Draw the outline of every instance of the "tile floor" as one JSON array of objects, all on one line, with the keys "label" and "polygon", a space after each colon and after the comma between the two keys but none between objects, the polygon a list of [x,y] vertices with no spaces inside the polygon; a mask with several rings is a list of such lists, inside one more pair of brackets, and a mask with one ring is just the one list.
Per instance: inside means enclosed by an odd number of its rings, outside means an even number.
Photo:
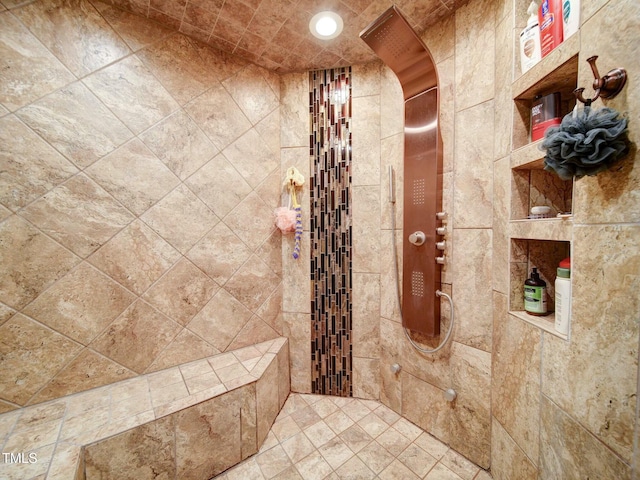
[{"label": "tile floor", "polygon": [[491,480],[490,474],[475,465],[441,442],[379,402],[360,399],[291,393],[259,452],[233,468],[214,478],[218,480],[299,480],[344,479],[355,480],[384,479],[411,480],[415,479],[438,480]]}]

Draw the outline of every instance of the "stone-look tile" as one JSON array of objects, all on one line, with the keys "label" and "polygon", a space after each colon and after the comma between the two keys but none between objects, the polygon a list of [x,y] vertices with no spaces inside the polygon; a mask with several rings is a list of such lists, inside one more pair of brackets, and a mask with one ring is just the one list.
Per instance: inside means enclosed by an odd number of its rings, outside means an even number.
[{"label": "stone-look tile", "polygon": [[283,242],[282,256],[283,268],[283,312],[294,313],[310,313],[311,309],[310,288],[301,288],[302,285],[307,285],[310,277],[310,268],[311,262],[309,261],[310,241],[310,236],[308,232],[303,232],[301,242],[301,253],[298,259],[293,259],[292,255],[295,244],[293,238],[286,238]]},{"label": "stone-look tile", "polygon": [[164,369],[214,355],[221,353],[218,349],[198,337],[185,328],[174,338],[170,344],[166,346],[151,365],[147,368],[147,372],[156,372]]},{"label": "stone-look tile", "polygon": [[[637,163],[637,151],[632,153],[610,171],[603,172],[594,177],[585,177],[575,184],[574,203],[574,221],[581,223],[620,223],[640,221],[639,193],[640,187],[640,170]],[[606,64],[599,68],[607,71],[615,65],[630,64],[626,67],[628,79],[640,74],[639,66],[628,60],[636,57],[640,52],[640,46],[635,36],[632,42],[625,40],[631,32],[637,31],[639,27],[640,6],[636,2],[625,1],[621,2],[588,2],[582,7],[582,25],[580,33],[581,52],[608,49]],[[606,106],[621,112],[632,112],[640,109],[640,95],[637,89],[625,88],[622,93],[615,98],[606,102]],[[581,61],[579,65],[578,83],[588,88],[593,76],[588,64],[583,66]],[[638,127],[629,123],[630,138],[637,143],[638,135]],[[614,29],[611,36],[603,34],[609,29]],[[589,12],[595,13],[587,22]]]},{"label": "stone-look tile", "polygon": [[509,210],[509,198],[511,173],[509,156],[495,162],[493,168],[493,243],[492,248],[496,255],[492,255],[492,279],[493,289],[502,293],[507,294],[509,290],[508,282],[509,278],[509,245],[508,234]]},{"label": "stone-look tile", "polygon": [[281,145],[280,142],[280,109],[278,108],[273,111],[258,123],[254,127],[265,145],[273,152],[280,152]]},{"label": "stone-look tile", "polygon": [[[451,15],[440,20],[432,26],[425,30],[421,37],[423,41],[428,48],[436,64],[442,63],[445,60],[453,57],[455,50],[455,16]],[[438,69],[440,68],[438,64]]]},{"label": "stone-look tile", "polygon": [[0,325],[1,325],[12,317],[16,312],[15,310],[1,303],[0,304]]},{"label": "stone-look tile", "polygon": [[92,165],[85,172],[124,205],[137,215],[141,215],[179,183],[179,179],[138,139],[134,139]]},{"label": "stone-look tile", "polygon": [[351,458],[355,458],[353,453],[345,443],[339,438],[335,437],[318,449],[321,454],[327,463],[335,470]]},{"label": "stone-look tile", "polygon": [[221,289],[216,294],[207,304],[192,320],[187,326],[190,330],[221,351],[225,351],[231,342],[242,328],[249,320],[252,313],[235,298],[225,290]]},{"label": "stone-look tile", "polygon": [[264,478],[272,478],[290,467],[291,463],[286,453],[280,445],[278,445],[269,450],[268,450],[256,457],[256,462],[259,466]]},{"label": "stone-look tile", "polygon": [[281,335],[273,329],[258,317],[254,315],[243,327],[228,347],[228,350],[231,350],[248,346],[258,343],[277,338]]},{"label": "stone-look tile", "polygon": [[[256,450],[255,412],[246,406],[247,398],[252,396],[255,405],[255,387],[252,392],[248,386],[181,411],[175,415],[176,421],[176,454],[178,478],[210,478],[234,465],[244,458],[243,449],[249,448],[248,441],[253,440],[253,454]],[[210,455],[211,445],[216,445],[216,455]]]},{"label": "stone-look tile", "polygon": [[115,235],[134,219],[130,212],[93,181],[84,175],[80,174],[52,190],[30,205],[22,212],[22,216],[35,225],[41,230],[81,257],[87,257]]},{"label": "stone-look tile", "polygon": [[409,469],[403,463],[396,459],[388,466],[382,471],[378,477],[382,480],[393,480],[402,478],[404,480],[417,480],[420,478]]},{"label": "stone-look tile", "polygon": [[512,124],[513,102],[511,93],[509,88],[501,88],[497,86],[510,85],[513,80],[513,72],[512,63],[514,59],[513,20],[510,15],[498,22],[495,31],[495,64],[494,73],[495,77],[494,102],[495,106],[494,129],[494,158],[499,158],[509,155],[512,144],[511,134],[512,130]]},{"label": "stone-look tile", "polygon": [[232,98],[221,85],[216,85],[211,88],[188,104],[185,109],[203,130],[220,151],[225,148],[247,131],[252,125]]},{"label": "stone-look tile", "polygon": [[291,389],[293,392],[308,393],[311,391],[311,326],[310,314],[283,313],[283,335],[289,338],[290,354]]},{"label": "stone-look tile", "polygon": [[77,168],[47,144],[31,130],[13,116],[10,115],[0,119],[0,142],[3,146],[0,156],[0,202],[5,206],[14,211],[26,205],[42,195],[52,188],[78,172]]},{"label": "stone-look tile", "polygon": [[135,296],[101,273],[87,264],[83,263],[47,290],[24,309],[24,313],[86,346],[100,333],[126,308],[135,300]]},{"label": "stone-look tile", "polygon": [[443,441],[448,443],[450,440],[450,421],[452,413],[451,405],[445,400],[442,390],[409,374],[401,372],[402,384],[402,416]]},{"label": "stone-look tile", "polygon": [[257,428],[257,439],[258,445],[262,444],[266,437],[280,409],[278,387],[278,379],[280,374],[278,370],[278,363],[272,361],[256,383],[256,406]]},{"label": "stone-look tile", "polygon": [[352,191],[352,241],[353,245],[352,256],[352,267],[354,272],[365,273],[380,273],[380,236],[370,234],[379,228],[380,220],[380,186],[353,186]]},{"label": "stone-look tile", "polygon": [[253,459],[242,463],[226,472],[226,473],[214,478],[224,480],[240,480],[249,479],[264,480],[265,478],[261,471],[259,466],[256,461]]},{"label": "stone-look tile", "polygon": [[373,438],[375,438],[379,436],[385,431],[389,428],[389,425],[382,419],[372,412],[368,414],[357,422],[360,427],[370,436]]},{"label": "stone-look tile", "polygon": [[[7,373],[0,379],[2,387],[2,398],[18,405],[23,405],[61,369],[66,363],[76,356],[82,347],[78,344],[65,337],[50,330],[18,313],[0,327],[0,332],[3,339],[0,349],[2,371]],[[30,362],[24,362],[24,357],[28,357]]]},{"label": "stone-look tile", "polygon": [[[494,9],[495,3],[491,0],[482,0],[467,4],[456,11],[455,19],[456,35],[455,59],[456,83],[456,108],[458,112],[471,106],[476,105],[493,97],[494,87],[494,74],[495,16]],[[478,88],[471,90],[464,87],[472,83]],[[490,134],[490,144],[494,142]]]},{"label": "stone-look tile", "polygon": [[117,382],[136,376],[134,372],[86,348],[82,353],[67,365],[34,397],[30,403],[39,403],[54,399],[100,386]]},{"label": "stone-look tile", "polygon": [[456,404],[451,415],[451,424],[450,443],[451,447],[479,465],[488,468],[490,463],[491,367],[491,354],[465,345],[454,342],[452,348],[451,365],[452,387],[457,393]]},{"label": "stone-look tile", "polygon": [[218,153],[218,150],[183,110],[179,110],[145,132],[140,137],[150,150],[179,177],[183,180],[192,174]]},{"label": "stone-look tile", "polygon": [[358,457],[352,457],[351,459],[344,463],[341,467],[336,470],[338,477],[342,480],[371,480],[375,478],[375,473],[368,468]]},{"label": "stone-look tile", "polygon": [[589,477],[627,480],[631,478],[631,468],[623,462],[608,448],[562,410],[543,395],[541,402],[541,418],[540,467],[539,478],[544,480],[560,478],[571,480]]},{"label": "stone-look tile", "polygon": [[401,434],[395,428],[391,427],[379,436],[376,441],[395,457],[396,457],[410,445],[411,441]]},{"label": "stone-look tile", "polygon": [[377,185],[381,183],[380,161],[381,147],[380,138],[381,134],[380,127],[380,97],[376,96],[358,97],[352,99],[352,123],[351,127],[357,134],[353,135],[352,142],[353,153],[352,164],[352,185],[356,186],[371,185]]},{"label": "stone-look tile", "polygon": [[396,412],[401,412],[402,406],[402,390],[401,375],[398,373],[393,373],[390,368],[394,363],[398,363],[402,360],[400,355],[401,347],[398,341],[402,336],[401,327],[399,323],[380,318],[380,400],[386,405]]},{"label": "stone-look tile", "polygon": [[262,181],[280,165],[280,160],[278,155],[267,146],[262,138],[253,127],[222,151],[223,154],[233,165],[249,185],[253,188],[257,187]]},{"label": "stone-look tile", "polygon": [[493,417],[492,421],[491,442],[491,471],[492,475],[495,480],[505,480],[517,478],[524,480],[536,480],[538,477],[538,471],[526,454],[522,451],[497,420]]},{"label": "stone-look tile", "polygon": [[77,264],[80,259],[58,245],[20,217],[13,216],[0,224],[0,301],[19,310],[63,276]]},{"label": "stone-look tile", "polygon": [[217,79],[219,75],[215,66],[215,58],[219,55],[215,50],[184,35],[174,34],[161,43],[153,45],[138,52],[138,56],[178,102],[181,106],[195,98],[209,88],[218,84]]},{"label": "stone-look tile", "polygon": [[381,64],[377,62],[372,63],[352,66],[352,94],[353,98],[379,95],[381,88],[380,72],[381,68]]},{"label": "stone-look tile", "polygon": [[382,137],[386,138],[396,134],[403,134],[404,130],[404,98],[401,85],[397,77],[388,66],[383,65],[381,72],[381,94],[380,101],[382,115],[380,121]]},{"label": "stone-look tile", "polygon": [[157,42],[173,32],[160,24],[149,20],[143,17],[114,7],[105,3],[98,1],[93,1],[93,5],[130,48],[134,52],[146,46]]},{"label": "stone-look tile", "polygon": [[454,255],[453,261],[455,293],[457,300],[455,304],[455,317],[457,321],[454,339],[461,343],[487,351],[491,351],[492,300],[491,276],[492,256],[491,250],[486,248],[492,244],[492,232],[488,229],[454,229],[454,250],[459,253]]},{"label": "stone-look tile", "polygon": [[78,77],[82,77],[127,55],[131,52],[126,45],[88,1],[84,0],[55,0],[46,4],[38,3],[32,3],[15,11],[18,17],[40,40],[50,51]]},{"label": "stone-look tile", "polygon": [[281,347],[277,354],[278,372],[279,411],[281,410],[290,394],[291,390],[290,359],[289,344],[288,340],[286,340],[286,345]]},{"label": "stone-look tile", "polygon": [[442,139],[443,163],[443,172],[448,173],[454,170],[455,134],[455,57],[450,57],[437,65],[440,87],[439,126]]},{"label": "stone-look tile", "polygon": [[279,106],[279,96],[280,92],[275,93],[270,85],[264,77],[266,72],[260,67],[253,65],[249,65],[241,70],[235,75],[223,81],[223,85],[231,95],[249,121],[254,125],[258,123]]},{"label": "stone-look tile", "polygon": [[371,442],[368,446],[361,450],[357,455],[365,464],[370,469],[377,474],[383,471],[394,459],[393,455],[386,450],[386,449],[376,442]]},{"label": "stone-look tile", "polygon": [[366,431],[356,424],[343,412],[340,410],[326,418],[326,422],[339,436],[354,453],[357,453],[370,444],[373,439]]},{"label": "stone-look tile", "polygon": [[185,181],[188,187],[221,218],[225,217],[234,208],[253,190],[228,160],[222,155],[217,155]]},{"label": "stone-look tile", "polygon": [[0,206],[0,222],[2,221],[11,215],[12,213],[10,210],[5,207],[1,205]]},{"label": "stone-look tile", "polygon": [[101,248],[89,258],[89,262],[123,285],[139,295],[141,294],[178,260],[180,254],[149,228],[141,222],[136,220]]},{"label": "stone-look tile", "polygon": [[144,222],[183,254],[196,244],[218,221],[217,216],[192,192],[185,185],[180,185],[145,213],[141,218]]},{"label": "stone-look tile", "polygon": [[210,232],[187,253],[188,258],[211,278],[221,285],[225,284],[234,274],[250,257],[251,253],[244,243],[231,231],[227,225],[221,222],[213,228]]},{"label": "stone-look tile", "polygon": [[331,467],[323,458],[320,453],[316,451],[297,463],[295,466],[302,478],[310,480],[320,480],[326,478],[332,471]]},{"label": "stone-look tile", "polygon": [[87,77],[83,81],[104,104],[136,134],[141,132],[165,117],[178,108],[178,105],[168,93],[136,56],[131,56]]},{"label": "stone-look tile", "polygon": [[377,400],[380,396],[380,387],[379,376],[380,364],[379,359],[364,358],[358,357],[353,357],[352,361],[353,389],[353,395],[358,398],[375,399]]},{"label": "stone-look tile", "polygon": [[266,301],[257,309],[256,314],[268,325],[274,330],[280,334],[282,334],[282,314],[283,287],[281,282]]},{"label": "stone-look tile", "polygon": [[380,293],[380,284],[379,275],[375,274],[370,274],[354,273],[352,280],[352,300],[353,304],[352,323],[352,352],[354,356],[373,358],[379,356],[378,352],[380,337],[380,309],[379,305]]},{"label": "stone-look tile", "polygon": [[217,291],[219,287],[209,278],[189,261],[183,258],[144,294],[144,299],[163,313],[184,326],[200,311]]},{"label": "stone-look tile", "polygon": [[280,107],[281,115],[280,143],[283,148],[292,147],[303,147],[308,148],[309,140],[309,114],[308,110],[309,82],[309,74],[306,72],[281,75]]},{"label": "stone-look tile", "polygon": [[159,477],[174,478],[176,470],[176,440],[174,432],[176,421],[173,416],[167,416],[125,432],[121,434],[86,447],[84,454],[85,469],[87,478],[122,479],[150,479]]},{"label": "stone-look tile", "polygon": [[[393,288],[385,288],[381,289],[380,306],[380,313],[381,317],[397,322],[401,322],[397,293],[398,278],[402,279],[402,242],[402,230],[394,230],[395,240],[392,236],[391,230],[380,230],[380,237],[381,248],[380,261],[380,285],[393,285]],[[396,256],[397,264],[394,263],[394,253]],[[396,243],[394,247],[394,239]]]},{"label": "stone-look tile", "polygon": [[629,295],[629,288],[634,289],[640,281],[640,227],[636,226],[573,226],[571,341],[569,344],[555,337],[546,336],[543,351],[542,391],[561,408],[582,424],[622,458],[628,461],[632,458],[633,433],[636,405],[637,354],[639,329],[636,313],[640,307],[637,295]]},{"label": "stone-look tile", "polygon": [[[402,187],[404,180],[404,159],[403,155],[404,147],[404,134],[402,133],[385,138],[381,140],[381,156],[382,162],[380,176],[380,190],[382,207],[381,212],[380,228],[390,231],[392,224],[392,219],[391,215],[395,210],[395,220],[397,228],[402,225],[403,201]],[[389,167],[393,167],[394,194],[395,204],[390,204],[389,181]]]},{"label": "stone-look tile", "polygon": [[250,249],[254,251],[274,232],[275,228],[274,223],[273,210],[263,202],[261,198],[253,191],[241,202],[225,217],[224,221],[243,241]]},{"label": "stone-look tile", "polygon": [[507,314],[507,297],[494,291],[494,318],[492,364],[492,411],[495,418],[529,458],[537,460],[539,440],[540,362],[541,343],[542,339],[540,330]]},{"label": "stone-look tile", "polygon": [[463,456],[452,449],[449,449],[441,460],[441,464],[445,466],[457,475],[465,480],[470,480],[474,479],[479,470],[479,468]]},{"label": "stone-look tile", "polygon": [[[493,102],[489,101],[457,113],[455,121],[455,143],[456,159],[454,171],[454,206],[453,227],[458,228],[490,228],[492,224],[493,178],[493,121],[494,109]],[[479,136],[478,131],[484,132]]]},{"label": "stone-look tile", "polygon": [[117,318],[106,331],[92,342],[91,347],[97,351],[138,373],[142,373],[153,361],[156,357],[176,336],[180,330],[180,326],[157,311],[144,302],[137,301]]},{"label": "stone-look tile", "polygon": [[0,55],[2,59],[0,79],[0,102],[3,106],[12,111],[33,101],[38,98],[51,92],[76,79],[38,40],[14,15],[4,12],[0,16]]},{"label": "stone-look tile", "polygon": [[437,460],[415,444],[412,444],[398,456],[398,459],[415,474],[422,478],[433,468],[437,462]]},{"label": "stone-look tile", "polygon": [[255,312],[267,299],[279,282],[279,277],[269,269],[267,265],[254,255],[241,267],[225,285],[225,289],[251,311]]},{"label": "stone-look tile", "polygon": [[133,136],[131,132],[80,82],[76,82],[53,93],[22,109],[18,113],[19,117],[60,152],[80,168],[84,168],[103,156],[109,153]]}]

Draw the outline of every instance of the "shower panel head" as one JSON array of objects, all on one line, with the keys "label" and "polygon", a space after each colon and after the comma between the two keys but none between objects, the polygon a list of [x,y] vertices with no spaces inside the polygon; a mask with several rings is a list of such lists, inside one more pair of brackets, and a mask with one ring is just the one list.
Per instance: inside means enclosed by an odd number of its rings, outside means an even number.
[{"label": "shower panel head", "polygon": [[425,45],[396,7],[392,6],[360,33],[360,36],[387,66],[391,68],[397,76],[402,86],[405,100],[425,91],[437,86],[438,82],[434,61]]}]

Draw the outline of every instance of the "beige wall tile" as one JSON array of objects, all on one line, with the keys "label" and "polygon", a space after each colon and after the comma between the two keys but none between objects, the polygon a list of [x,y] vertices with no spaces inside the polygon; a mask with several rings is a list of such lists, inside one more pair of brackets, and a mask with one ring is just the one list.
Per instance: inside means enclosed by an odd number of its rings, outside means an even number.
[{"label": "beige wall tile", "polygon": [[81,260],[50,239],[20,217],[13,216],[0,224],[0,289],[0,300],[10,306],[17,308],[22,308],[69,271]]},{"label": "beige wall tile", "polygon": [[492,371],[492,414],[510,436],[510,437],[535,465],[537,465],[539,440],[539,417],[540,377],[542,338],[540,330],[514,317],[507,314],[507,297],[494,291],[494,313]]},{"label": "beige wall tile", "polygon": [[272,172],[279,167],[280,162],[277,151],[272,151],[266,144],[255,128],[252,128],[223,150],[223,154],[234,166],[251,187],[255,188]]},{"label": "beige wall tile", "polygon": [[512,439],[497,420],[493,417],[492,421],[491,440],[491,471],[492,477],[496,480],[506,480],[518,478],[524,480],[534,480],[538,478],[538,471],[531,461]]},{"label": "beige wall tile", "polygon": [[[50,330],[18,313],[0,327],[3,339],[2,354],[2,370],[8,374],[2,376],[2,398],[18,405],[25,405],[30,398],[41,388],[68,362],[80,352],[82,346]],[[29,358],[29,362],[22,361],[25,356]]]},{"label": "beige wall tile", "polygon": [[178,251],[173,248],[148,227],[138,220],[136,220],[93,254],[88,261],[114,279],[137,294],[141,294],[177,261],[180,255]]},{"label": "beige wall tile", "polygon": [[352,168],[351,173],[353,186],[379,185],[381,180],[380,163],[380,154],[381,150],[380,139],[380,96],[375,94],[370,96],[352,98],[352,112],[351,127],[357,134],[352,136]]},{"label": "beige wall tile", "polygon": [[0,103],[9,110],[13,111],[57,89],[76,79],[33,34],[12,14],[6,13],[0,16],[0,31],[2,32],[0,46],[0,55],[7,64],[15,65],[15,68],[4,68],[0,85]]},{"label": "beige wall tile", "polygon": [[264,441],[274,421],[280,410],[279,395],[279,373],[277,361],[272,361],[260,378],[256,383],[256,407],[257,429],[257,444],[261,445]]},{"label": "beige wall tile", "polygon": [[451,356],[451,367],[452,387],[458,393],[451,414],[451,421],[450,446],[481,467],[488,468],[490,464],[491,422],[491,354],[453,341]]},{"label": "beige wall tile", "polygon": [[186,113],[184,110],[179,110],[143,133],[140,138],[155,155],[173,172],[183,181],[192,174],[219,152],[213,144]]},{"label": "beige wall tile", "polygon": [[133,215],[102,188],[84,174],[80,174],[52,190],[22,211],[22,216],[44,232],[81,257],[87,257],[110,239],[134,219]]},{"label": "beige wall tile", "polygon": [[455,254],[453,259],[454,279],[455,318],[457,326],[453,338],[458,342],[487,351],[491,351],[491,333],[490,326],[492,322],[491,268],[492,264],[492,252],[485,247],[492,244],[492,231],[488,229],[454,229],[454,250]]},{"label": "beige wall tile", "polygon": [[130,53],[128,47],[89,2],[85,0],[60,0],[48,5],[33,3],[14,11],[20,20],[38,37],[40,41],[78,77],[82,77],[119,59]]},{"label": "beige wall tile", "polygon": [[107,109],[81,82],[76,82],[41,99],[18,111],[20,118],[58,150],[82,169],[112,151],[133,136],[130,130]]},{"label": "beige wall tile", "polygon": [[376,400],[380,398],[380,381],[379,377],[380,367],[380,363],[378,358],[365,358],[354,356],[352,360],[352,372],[353,378],[352,382],[353,396],[360,398]]},{"label": "beige wall tile", "polygon": [[252,256],[233,276],[225,285],[225,289],[250,310],[255,313],[277,286],[280,279],[268,266],[261,261],[256,256]]},{"label": "beige wall tile", "polygon": [[253,252],[260,247],[275,230],[273,214],[273,210],[253,191],[243,200],[224,218],[224,222],[235,232]]},{"label": "beige wall tile", "polygon": [[295,312],[300,313],[311,313],[311,300],[310,302],[311,289],[309,281],[310,277],[309,244],[310,246],[309,233],[304,232],[302,236],[301,245],[301,254],[298,260],[293,259],[292,255],[294,248],[294,242],[293,238],[288,237],[283,240],[282,260],[283,264],[283,304],[282,308],[283,312],[291,313]]},{"label": "beige wall tile", "polygon": [[402,89],[399,80],[389,67],[383,65],[381,71],[381,93],[380,102],[382,115],[380,120],[381,124],[381,139],[404,132],[404,100]]},{"label": "beige wall tile", "polygon": [[170,318],[184,326],[200,311],[218,290],[219,286],[184,257],[143,295],[145,300]]},{"label": "beige wall tile", "polygon": [[129,431],[90,446],[85,449],[84,458],[86,478],[150,479],[157,475],[164,474],[169,478],[175,475],[176,469],[176,446],[174,429],[176,423],[173,416],[168,416],[133,429]]},{"label": "beige wall tile", "polygon": [[39,403],[54,399],[63,397],[70,394],[113,383],[129,378],[134,377],[136,373],[100,355],[89,349],[84,349],[81,354],[62,369],[34,398],[31,403]]},{"label": "beige wall tile", "polygon": [[154,124],[177,109],[178,105],[164,88],[134,54],[83,79],[83,81],[102,102],[114,112],[117,117],[135,133],[137,134]]},{"label": "beige wall tile", "polygon": [[68,178],[77,173],[78,169],[52,148],[14,116],[10,115],[0,119],[0,137],[3,147],[0,158],[4,174],[0,178],[0,201],[6,207],[14,211],[25,206]]},{"label": "beige wall tile", "polygon": [[542,391],[561,408],[578,421],[622,458],[629,462],[632,456],[633,432],[636,404],[637,374],[638,322],[635,314],[638,310],[638,296],[628,295],[628,288],[634,289],[639,280],[640,263],[639,248],[640,229],[636,226],[574,226],[572,269],[572,290],[571,343],[555,338],[546,339],[543,351]]},{"label": "beige wall tile", "polygon": [[353,304],[352,321],[352,351],[354,356],[372,358],[377,358],[379,354],[380,328],[379,326],[380,308],[380,286],[379,275],[375,274],[364,274],[354,273],[352,279],[352,300]]},{"label": "beige wall tile", "polygon": [[283,313],[284,335],[289,338],[290,352],[290,361],[291,391],[301,393],[310,393],[311,389],[311,326],[309,314],[291,313]]},{"label": "beige wall tile", "polygon": [[445,443],[449,443],[451,439],[450,434],[450,424],[452,412],[450,404],[445,400],[442,390],[407,373],[401,371],[400,375],[402,380],[402,416],[419,426]]},{"label": "beige wall tile", "polygon": [[631,471],[629,467],[578,423],[547,398],[543,394],[541,409],[541,432],[540,470],[539,479],[548,479],[565,478],[570,480],[593,476],[597,478],[614,478],[622,480],[627,480],[631,478]]},{"label": "beige wall tile", "polygon": [[293,147],[304,147],[308,149],[309,141],[309,117],[308,106],[309,84],[309,74],[306,72],[302,73],[295,73],[283,75],[281,79],[280,102],[281,121],[280,140],[282,148]]},{"label": "beige wall tile", "polygon": [[502,293],[507,293],[509,288],[509,240],[508,233],[509,211],[509,197],[511,173],[509,157],[506,157],[493,163],[493,213],[492,276],[493,289]]},{"label": "beige wall tile", "polygon": [[[494,96],[495,113],[494,146],[494,158],[500,158],[509,154],[511,149],[513,102],[510,88],[500,88],[510,85],[513,79],[513,61],[519,62],[519,54],[514,55],[513,26],[513,16],[506,16],[497,23],[495,34],[495,75]],[[506,0],[503,4],[510,4]]]},{"label": "beige wall tile", "polygon": [[280,334],[258,317],[254,315],[244,326],[228,347],[229,350],[256,344],[257,343],[277,338]]},{"label": "beige wall tile", "polygon": [[269,82],[265,79],[265,75],[268,75],[265,70],[255,65],[249,65],[241,70],[235,75],[223,81],[223,85],[228,91],[250,121],[254,125],[258,123],[279,106],[279,85],[274,85],[277,89],[277,94],[272,88]]},{"label": "beige wall tile", "polygon": [[[456,90],[457,94],[456,103],[456,111],[460,111],[493,98],[495,77],[494,78],[495,12],[495,3],[491,0],[477,0],[462,7],[455,13],[456,41]],[[464,88],[472,84],[475,88]]]},{"label": "beige wall tile", "polygon": [[492,100],[462,111],[458,112],[455,119],[455,148],[456,156],[454,170],[454,211],[453,224],[455,228],[487,228],[492,226],[493,180],[492,169],[493,162],[494,105]]},{"label": "beige wall tile", "polygon": [[129,209],[137,215],[142,214],[171,190],[179,184],[179,180],[139,139],[134,139],[92,165],[86,171],[88,175]]},{"label": "beige wall tile", "polygon": [[453,56],[455,52],[455,15],[451,15],[439,21],[431,27],[425,30],[421,37],[431,54],[437,64]]},{"label": "beige wall tile", "polygon": [[135,296],[108,277],[86,263],[82,263],[32,302],[24,309],[24,313],[72,339],[86,346],[99,334],[126,308],[135,300]]},{"label": "beige wall tile", "polygon": [[380,273],[380,241],[379,236],[371,233],[379,228],[380,220],[380,188],[376,186],[353,186],[352,191],[352,235],[353,239],[352,256],[353,272]]},{"label": "beige wall tile", "polygon": [[381,65],[380,61],[366,64],[352,66],[352,97],[355,98],[367,96],[371,95],[376,96],[380,95],[381,87],[380,89],[381,81],[380,77]]},{"label": "beige wall tile", "polygon": [[401,347],[398,342],[401,337],[400,324],[381,318],[380,320],[380,401],[396,412],[401,412],[402,408],[402,391],[401,374],[391,372],[391,365],[402,362],[400,355]]},{"label": "beige wall tile", "polygon": [[218,349],[208,343],[187,329],[183,329],[161,353],[156,358],[152,364],[147,368],[146,372],[153,372],[177,365],[183,364],[195,360],[207,357],[220,353]]}]

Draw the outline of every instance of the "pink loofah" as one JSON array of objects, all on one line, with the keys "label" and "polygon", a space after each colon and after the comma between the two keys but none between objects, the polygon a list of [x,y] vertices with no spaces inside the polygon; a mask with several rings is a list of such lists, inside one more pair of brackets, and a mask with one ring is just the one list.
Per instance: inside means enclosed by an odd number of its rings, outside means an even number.
[{"label": "pink loofah", "polygon": [[279,207],[275,209],[274,213],[276,217],[275,220],[275,225],[284,233],[291,233],[295,232],[296,226],[296,211],[285,207]]}]

